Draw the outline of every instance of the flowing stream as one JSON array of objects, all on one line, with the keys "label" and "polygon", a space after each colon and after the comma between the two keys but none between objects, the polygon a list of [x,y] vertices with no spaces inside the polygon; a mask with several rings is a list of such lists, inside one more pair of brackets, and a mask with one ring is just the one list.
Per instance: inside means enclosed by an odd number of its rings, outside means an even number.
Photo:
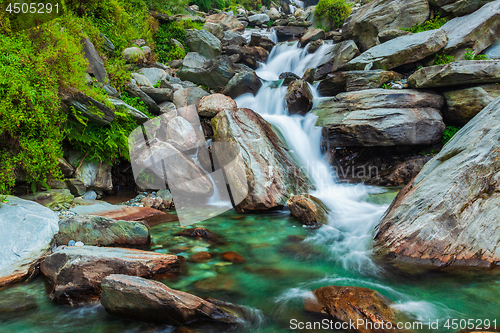
[{"label": "flowing stream", "polygon": [[[278,128],[301,165],[305,167],[315,187],[313,194],[322,200],[331,211],[328,224],[317,230],[303,227],[285,211],[262,214],[240,214],[230,211],[195,225],[209,229],[224,241],[217,244],[175,235],[183,229],[178,222],[164,222],[151,227],[152,243],[149,250],[161,253],[174,253],[187,259],[180,276],[164,276],[161,281],[172,288],[192,293],[202,297],[210,297],[243,306],[246,318],[245,324],[236,327],[218,326],[208,323],[189,325],[198,332],[297,332],[290,328],[290,320],[309,321],[316,319],[303,310],[304,299],[311,296],[311,291],[321,286],[336,285],[355,286],[375,289],[393,301],[393,307],[403,312],[408,322],[421,321],[425,323],[439,320],[441,327],[436,332],[458,331],[444,329],[446,319],[498,319],[500,315],[500,279],[486,275],[472,278],[430,274],[415,277],[396,275],[385,271],[370,259],[371,232],[398,191],[391,189],[337,183],[335,174],[323,157],[321,150],[321,130],[315,126],[316,116],[312,113],[302,116],[288,116],[284,103],[286,88],[276,81],[282,72],[292,72],[301,76],[307,68],[315,67],[331,45],[325,43],[315,54],[308,54],[295,43],[281,43],[273,49],[267,62],[256,71],[266,81],[256,96],[244,95],[236,99],[239,106],[253,109]],[[167,326],[157,326],[116,318],[108,314],[99,303],[76,307],[56,305],[47,298],[47,285],[41,277],[0,290],[0,299],[11,299],[21,304],[20,291],[33,297],[36,308],[5,319],[0,312],[0,332],[69,332],[172,332],[174,328]],[[221,260],[219,254],[225,251],[236,251],[247,260],[242,264],[232,264]],[[210,252],[212,259],[204,262],[192,262],[189,257],[200,251]],[[314,86],[311,86],[316,101],[320,99]]]}]

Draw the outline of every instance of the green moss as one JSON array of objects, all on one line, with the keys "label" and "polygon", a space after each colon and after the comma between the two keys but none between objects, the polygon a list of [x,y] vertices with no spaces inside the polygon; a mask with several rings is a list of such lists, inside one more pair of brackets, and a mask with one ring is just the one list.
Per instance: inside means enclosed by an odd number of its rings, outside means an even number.
[{"label": "green moss", "polygon": [[352,10],[350,5],[345,2],[345,0],[320,0],[317,5],[315,11],[315,15],[320,19],[326,19],[330,23],[332,23],[334,28],[338,28],[341,27],[345,19],[351,14]]},{"label": "green moss", "polygon": [[445,144],[461,129],[459,127],[451,126],[447,126],[444,131],[442,137],[441,141],[444,145]]},{"label": "green moss", "polygon": [[442,65],[450,63],[455,61],[455,60],[454,56],[452,56],[448,55],[443,52],[440,52],[436,54],[434,62],[434,65]]},{"label": "green moss", "polygon": [[466,49],[466,51],[464,55],[464,60],[488,60],[488,56],[486,55],[474,55],[473,51],[469,49]]},{"label": "green moss", "polygon": [[415,25],[410,28],[404,28],[401,30],[408,31],[413,33],[417,33],[441,28],[448,20],[447,18],[441,18],[438,13],[434,19],[425,21],[424,23]]}]

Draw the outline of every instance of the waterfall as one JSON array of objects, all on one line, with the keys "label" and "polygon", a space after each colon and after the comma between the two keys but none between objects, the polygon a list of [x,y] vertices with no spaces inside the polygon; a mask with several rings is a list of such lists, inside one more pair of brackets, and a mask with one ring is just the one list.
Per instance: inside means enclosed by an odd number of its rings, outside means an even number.
[{"label": "waterfall", "polygon": [[[310,54],[302,48],[298,47],[297,42],[277,44],[271,52],[267,63],[261,65],[256,72],[262,79],[266,80],[256,95],[246,94],[236,98],[238,106],[252,109],[278,128],[281,132],[292,152],[307,171],[316,189],[311,194],[319,198],[330,210],[328,225],[322,227],[308,241],[327,246],[331,253],[332,260],[338,260],[347,268],[362,271],[373,271],[375,267],[370,260],[369,245],[373,228],[380,219],[387,206],[372,204],[364,201],[369,193],[380,193],[378,188],[360,185],[338,184],[335,172],[326,161],[321,151],[321,128],[315,125],[317,118],[316,114],[310,112],[304,116],[296,115],[289,116],[285,103],[285,98],[287,87],[277,85],[275,81],[282,72],[292,72],[301,77],[307,69],[317,67],[323,57],[332,48],[331,44],[324,44],[315,53]],[[315,99],[320,98],[316,87],[309,85]]]}]

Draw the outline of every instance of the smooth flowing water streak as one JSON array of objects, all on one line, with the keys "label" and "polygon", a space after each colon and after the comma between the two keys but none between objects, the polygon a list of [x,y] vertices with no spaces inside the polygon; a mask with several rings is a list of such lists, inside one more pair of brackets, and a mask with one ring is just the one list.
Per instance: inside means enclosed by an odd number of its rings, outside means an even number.
[{"label": "smooth flowing water streak", "polygon": [[265,36],[272,40],[273,42],[277,43],[278,41],[277,35],[274,29],[272,28],[270,29],[247,29],[243,32],[242,36],[245,37],[248,42],[250,42],[251,36],[251,35],[255,33],[260,35]]},{"label": "smooth flowing water streak", "polygon": [[[321,228],[314,236],[310,237],[307,241],[316,244],[327,245],[330,251],[332,260],[340,261],[345,268],[354,269],[360,272],[371,274],[377,269],[370,259],[369,245],[373,228],[386,209],[388,205],[375,205],[364,200],[369,194],[380,190],[371,187],[359,185],[338,184],[335,173],[325,160],[321,150],[321,128],[315,125],[317,117],[314,113],[309,113],[305,116],[289,115],[285,103],[285,98],[287,87],[281,86],[276,81],[281,73],[290,71],[301,77],[307,68],[314,68],[319,64],[323,56],[331,50],[331,44],[322,45],[313,55],[308,53],[295,42],[278,44],[271,52],[268,61],[257,70],[259,77],[267,80],[255,96],[248,94],[242,95],[236,99],[238,106],[252,109],[278,128],[291,150],[310,177],[315,189],[311,194],[319,198],[330,210],[328,225]],[[310,86],[314,96],[319,97],[315,86]]]}]

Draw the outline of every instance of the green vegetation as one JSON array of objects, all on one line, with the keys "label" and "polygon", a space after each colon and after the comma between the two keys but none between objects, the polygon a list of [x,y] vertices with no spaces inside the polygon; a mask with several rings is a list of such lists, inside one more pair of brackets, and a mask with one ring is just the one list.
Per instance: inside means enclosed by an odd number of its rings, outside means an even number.
[{"label": "green vegetation", "polygon": [[[167,24],[161,25],[155,35],[154,40],[156,44],[156,51],[161,62],[167,62],[176,59],[183,59],[189,50],[184,40],[186,36],[186,29],[201,29],[204,24],[188,21],[173,21]],[[184,46],[185,51],[175,44],[169,41],[174,38]]]},{"label": "green vegetation", "polygon": [[454,56],[450,56],[444,53],[444,52],[441,52],[437,53],[434,61],[434,65],[442,65],[450,63],[455,61],[455,60]]},{"label": "green vegetation", "polygon": [[385,83],[380,87],[383,89],[392,89],[392,86],[389,84]]},{"label": "green vegetation", "polygon": [[57,159],[62,156],[61,143],[64,137],[64,124],[68,116],[60,110],[59,91],[73,86],[100,101],[104,101],[104,94],[98,89],[88,87],[85,83],[84,74],[87,63],[81,55],[82,21],[70,16],[64,16],[38,27],[23,32],[0,36],[0,140],[3,144],[0,148],[0,193],[5,194],[14,185],[16,174],[23,170],[27,182],[34,188],[38,185],[46,185],[49,174],[56,178],[61,177]]},{"label": "green vegetation", "polygon": [[474,55],[473,51],[469,49],[466,49],[466,53],[464,55],[464,60],[488,60],[488,56],[486,55]]},{"label": "green vegetation", "polygon": [[445,144],[461,129],[459,127],[451,126],[447,126],[443,133],[441,141],[444,145]]},{"label": "green vegetation", "polygon": [[424,23],[415,25],[410,28],[404,28],[401,30],[408,31],[413,33],[417,33],[432,30],[441,28],[448,20],[447,18],[441,18],[438,13],[434,19],[425,21]]},{"label": "green vegetation", "polygon": [[73,117],[67,123],[66,132],[66,136],[68,140],[74,148],[85,153],[86,160],[97,160],[107,163],[116,163],[122,158],[129,160],[128,141],[128,136],[138,125],[136,121],[127,113],[115,111],[115,119],[107,126],[100,126],[90,123],[72,108]]},{"label": "green vegetation", "polygon": [[122,95],[121,99],[127,104],[131,106],[144,113],[152,118],[149,114],[147,106],[145,104],[140,98],[129,95],[127,92],[123,92]]},{"label": "green vegetation", "polygon": [[345,2],[345,0],[320,0],[315,10],[315,15],[320,19],[325,19],[332,23],[334,28],[338,28],[341,27],[345,19],[351,14],[352,10],[350,5]]}]

